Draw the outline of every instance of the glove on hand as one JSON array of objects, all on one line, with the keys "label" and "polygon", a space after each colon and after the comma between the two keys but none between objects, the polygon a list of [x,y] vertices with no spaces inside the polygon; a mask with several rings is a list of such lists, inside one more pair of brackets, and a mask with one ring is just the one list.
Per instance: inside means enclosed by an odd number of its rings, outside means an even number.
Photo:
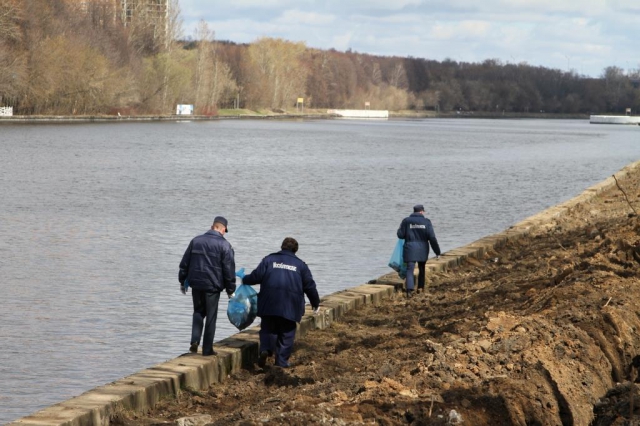
[{"label": "glove on hand", "polygon": [[319,313],[319,307],[315,307],[314,309],[313,307],[313,314],[315,315]]},{"label": "glove on hand", "polygon": [[226,293],[227,293],[229,299],[233,298],[235,296],[235,292],[231,292],[227,291]]},{"label": "glove on hand", "polygon": [[184,285],[182,284],[180,284],[180,290],[182,294],[186,294],[186,289]]}]

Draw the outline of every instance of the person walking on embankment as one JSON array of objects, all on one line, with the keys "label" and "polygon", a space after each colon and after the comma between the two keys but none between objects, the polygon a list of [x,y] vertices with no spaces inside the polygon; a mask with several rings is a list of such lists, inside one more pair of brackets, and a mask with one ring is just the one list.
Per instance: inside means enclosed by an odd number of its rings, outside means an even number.
[{"label": "person walking on embankment", "polygon": [[425,279],[425,266],[428,258],[430,245],[436,255],[436,259],[440,256],[441,252],[433,227],[430,220],[424,216],[424,209],[423,205],[419,204],[413,207],[413,213],[402,221],[397,232],[397,238],[406,240],[403,247],[403,260],[407,265],[406,288],[407,296],[412,297],[414,289],[414,269],[417,262],[419,272],[418,279],[418,291],[424,291]]},{"label": "person walking on embankment", "polygon": [[296,331],[296,324],[300,322],[305,308],[305,294],[308,298],[315,314],[317,313],[320,301],[315,282],[306,263],[297,257],[298,243],[294,238],[286,237],[281,244],[281,251],[266,256],[252,273],[243,277],[243,284],[253,285],[260,284],[260,290],[258,296],[258,310],[257,314],[261,319],[261,328],[259,333],[260,347],[259,366],[264,367],[269,356],[275,353],[275,365],[284,368],[288,368]]},{"label": "person walking on embankment", "polygon": [[216,355],[213,347],[220,294],[224,289],[230,298],[236,290],[236,284],[234,251],[231,244],[223,237],[228,231],[226,218],[220,216],[216,216],[210,230],[203,234],[192,239],[185,252],[179,266],[179,279],[181,293],[186,294],[188,287],[192,288],[193,311],[192,330],[190,352],[196,353],[202,337],[202,356]]}]

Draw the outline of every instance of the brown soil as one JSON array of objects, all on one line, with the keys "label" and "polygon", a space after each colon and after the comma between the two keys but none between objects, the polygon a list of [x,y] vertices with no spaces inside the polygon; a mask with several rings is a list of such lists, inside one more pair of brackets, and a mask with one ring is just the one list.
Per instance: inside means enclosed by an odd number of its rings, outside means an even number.
[{"label": "brown soil", "polygon": [[165,400],[147,414],[124,413],[113,419],[115,424],[166,424],[182,417],[210,414],[210,425],[235,424],[252,425],[367,424],[571,425],[629,425],[631,409],[636,406],[636,418],[640,421],[640,394],[634,383],[640,363],[640,220],[633,210],[640,211],[640,170],[619,182],[624,192],[614,187],[586,204],[577,206],[545,228],[487,254],[484,259],[471,259],[453,271],[429,275],[428,290],[409,299],[399,295],[379,306],[369,306],[350,312],[326,330],[311,331],[296,342],[290,370],[271,366],[240,371],[221,384],[201,392],[186,390],[176,399]]}]

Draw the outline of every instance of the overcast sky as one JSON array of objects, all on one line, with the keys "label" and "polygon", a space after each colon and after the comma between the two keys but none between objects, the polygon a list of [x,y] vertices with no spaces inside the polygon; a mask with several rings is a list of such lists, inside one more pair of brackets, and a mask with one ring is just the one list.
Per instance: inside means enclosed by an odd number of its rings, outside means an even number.
[{"label": "overcast sky", "polygon": [[206,21],[219,39],[248,44],[264,36],[305,42],[308,47],[353,51],[378,55],[425,58],[441,61],[447,58],[455,61],[480,62],[486,59],[498,59],[505,63],[525,62],[531,65],[568,70],[594,77],[600,76],[606,66],[617,66],[626,71],[640,68],[640,0],[324,0],[179,0],[183,22],[184,36],[194,36],[197,23],[201,20]]}]

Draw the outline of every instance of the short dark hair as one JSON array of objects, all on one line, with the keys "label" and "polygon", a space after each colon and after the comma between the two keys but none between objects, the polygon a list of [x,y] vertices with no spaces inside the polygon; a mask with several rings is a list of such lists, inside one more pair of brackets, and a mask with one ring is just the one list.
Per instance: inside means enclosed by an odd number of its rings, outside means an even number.
[{"label": "short dark hair", "polygon": [[214,219],[213,227],[215,227],[216,224],[218,224],[224,227],[226,233],[227,231],[228,233],[228,223],[227,219],[221,216],[216,216]]},{"label": "short dark hair", "polygon": [[295,253],[298,251],[298,243],[295,239],[290,237],[286,237],[283,241],[281,247],[282,250],[287,250],[292,252]]}]

